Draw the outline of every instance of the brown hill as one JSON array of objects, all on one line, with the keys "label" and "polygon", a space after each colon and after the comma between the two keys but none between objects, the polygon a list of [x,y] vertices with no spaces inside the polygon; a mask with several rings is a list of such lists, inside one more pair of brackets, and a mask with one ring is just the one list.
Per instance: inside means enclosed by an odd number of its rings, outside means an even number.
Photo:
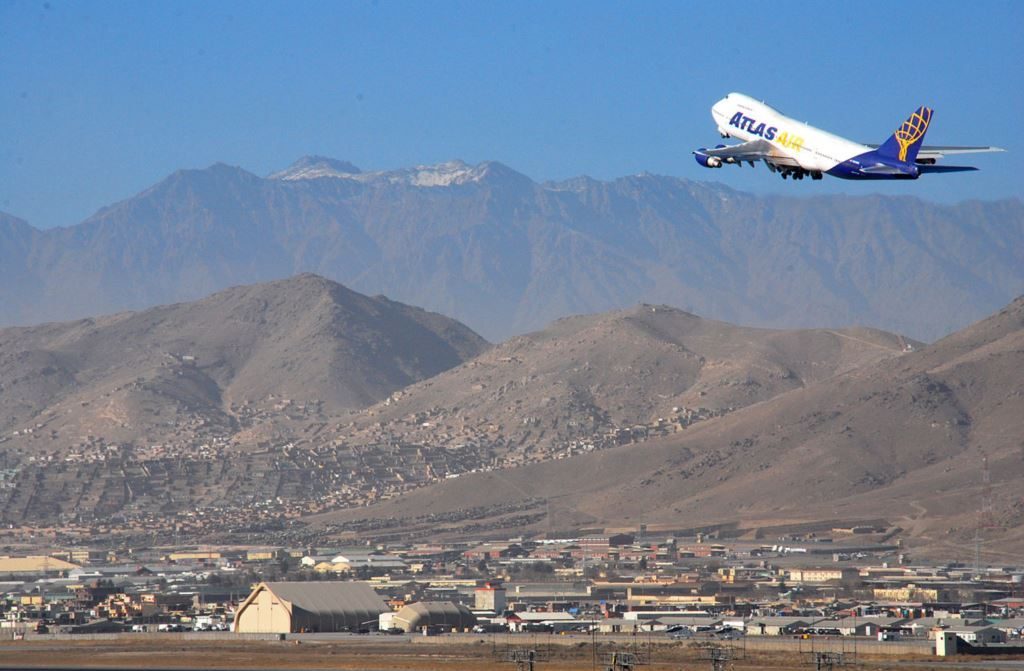
[{"label": "brown hill", "polygon": [[199,301],[71,322],[0,330],[0,434],[30,452],[64,453],[84,444],[135,444],[171,443],[193,448],[212,439],[229,440],[241,430],[261,435],[254,427],[297,418],[306,419],[369,405],[402,387],[450,368],[486,349],[487,343],[466,327],[448,318],[378,297],[364,296],[323,278],[308,274],[280,281],[228,289]]},{"label": "brown hill", "polygon": [[667,306],[641,305],[634,309],[561,319],[543,331],[511,339],[467,363],[393,394],[389,399],[363,411],[339,432],[339,439],[370,444],[391,440],[441,447],[484,443],[502,463],[544,460],[676,432],[702,421],[900,353],[903,348],[914,346],[898,336],[870,329],[780,331],[741,327],[701,318]]},{"label": "brown hill", "polygon": [[[919,351],[858,368],[697,425],[678,435],[544,464],[464,476],[367,509],[328,514],[313,521],[350,529],[381,527],[410,534],[428,524],[435,534],[518,528],[525,531],[659,523],[685,528],[726,522],[751,532],[773,525],[841,519],[885,519],[905,529],[921,552],[952,558],[970,558],[975,550],[970,540],[979,527],[986,559],[998,561],[1024,549],[1024,444],[1024,297],[995,315]],[[987,464],[990,492],[984,485]]]}]

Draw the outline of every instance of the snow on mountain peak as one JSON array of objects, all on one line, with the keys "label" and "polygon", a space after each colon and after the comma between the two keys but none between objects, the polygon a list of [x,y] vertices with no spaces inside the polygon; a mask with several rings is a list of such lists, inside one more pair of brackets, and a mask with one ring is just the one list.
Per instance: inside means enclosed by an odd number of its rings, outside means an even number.
[{"label": "snow on mountain peak", "polygon": [[325,178],[340,178],[366,183],[377,183],[404,184],[416,187],[442,187],[479,182],[489,175],[519,174],[499,163],[490,161],[473,166],[459,160],[452,160],[433,165],[418,165],[414,167],[388,171],[362,172],[350,163],[317,156],[311,156],[300,159],[283,171],[272,174],[268,178],[290,181]]},{"label": "snow on mountain peak", "polygon": [[269,179],[278,179],[288,181],[307,179],[314,179],[326,177],[350,177],[361,173],[360,169],[351,163],[321,156],[304,156],[286,169],[269,175]]},{"label": "snow on mountain peak", "polygon": [[530,181],[527,177],[495,161],[487,161],[473,166],[459,160],[452,160],[442,163],[429,166],[422,165],[411,168],[381,174],[392,182],[400,182],[419,187],[440,187],[487,181],[515,179]]},{"label": "snow on mountain peak", "polygon": [[470,166],[459,160],[453,160],[431,166],[417,166],[406,171],[399,171],[404,181],[414,186],[426,187],[447,186],[479,180],[482,175],[481,166]]}]

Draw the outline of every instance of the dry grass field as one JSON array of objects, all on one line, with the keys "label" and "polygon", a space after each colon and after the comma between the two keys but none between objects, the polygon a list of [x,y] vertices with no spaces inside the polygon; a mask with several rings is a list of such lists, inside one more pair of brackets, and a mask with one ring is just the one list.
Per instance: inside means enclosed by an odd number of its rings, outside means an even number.
[{"label": "dry grass field", "polygon": [[[417,641],[368,639],[338,642],[198,641],[141,638],[104,641],[55,641],[11,642],[0,644],[0,668],[151,669],[331,669],[358,671],[483,671],[493,669],[514,669],[515,665],[506,661],[505,647],[478,641],[474,643],[432,641],[429,645]],[[543,648],[546,659],[536,665],[537,671],[582,671],[607,668],[611,645],[600,646],[596,652],[587,642],[571,645],[559,645]],[[652,671],[692,671],[711,668],[711,663],[701,658],[699,650],[685,644],[655,645],[650,655],[649,663],[637,668]],[[938,660],[934,658],[862,658],[853,668],[863,671],[898,668],[910,671],[928,669],[984,668],[982,660]],[[741,659],[733,660],[728,668],[734,671],[752,671],[756,669],[792,670],[813,668],[808,658],[797,653],[748,653]]]}]

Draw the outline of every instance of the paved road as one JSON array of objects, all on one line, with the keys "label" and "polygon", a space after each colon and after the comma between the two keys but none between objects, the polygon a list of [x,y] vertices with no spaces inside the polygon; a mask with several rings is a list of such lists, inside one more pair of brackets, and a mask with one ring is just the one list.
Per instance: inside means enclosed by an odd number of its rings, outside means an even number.
[{"label": "paved road", "polygon": [[937,662],[921,661],[891,661],[872,659],[871,663],[878,666],[899,667],[927,667],[952,671],[971,670],[1024,670],[1024,660],[970,660],[970,658],[958,657],[956,658],[946,658],[946,661]]}]

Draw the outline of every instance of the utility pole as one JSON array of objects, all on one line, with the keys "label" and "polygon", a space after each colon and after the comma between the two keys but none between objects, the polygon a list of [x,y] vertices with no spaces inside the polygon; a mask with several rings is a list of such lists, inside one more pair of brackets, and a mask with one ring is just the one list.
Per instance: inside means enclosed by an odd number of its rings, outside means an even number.
[{"label": "utility pole", "polygon": [[701,653],[701,659],[707,660],[711,662],[711,667],[713,671],[726,671],[733,657],[733,649],[728,647],[711,646],[703,649]]},{"label": "utility pole", "polygon": [[[637,667],[651,664],[651,657],[652,649],[650,639],[648,636],[646,647],[641,647],[634,637],[634,643],[626,650],[614,650],[610,653],[605,671],[634,671]],[[637,632],[633,632],[635,637]]]},{"label": "utility pole", "polygon": [[516,671],[536,671],[537,665],[548,660],[550,655],[547,647],[539,647],[534,645],[530,647],[516,647],[508,646],[504,652],[504,662],[514,664]]},{"label": "utility pole", "polygon": [[820,651],[813,653],[812,658],[815,665],[816,671],[832,671],[835,666],[840,666],[844,665],[844,655],[840,652],[830,652]]},{"label": "utility pole", "polygon": [[647,661],[637,653],[628,651],[613,651],[609,657],[609,663],[605,671],[633,671],[636,667],[647,664]]}]

